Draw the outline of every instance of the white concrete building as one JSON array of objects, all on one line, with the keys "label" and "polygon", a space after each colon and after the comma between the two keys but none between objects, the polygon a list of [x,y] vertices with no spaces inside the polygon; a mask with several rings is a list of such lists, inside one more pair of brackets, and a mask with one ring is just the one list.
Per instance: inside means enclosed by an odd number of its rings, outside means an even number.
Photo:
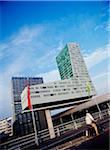
[{"label": "white concrete building", "polygon": [[[36,107],[46,107],[46,105],[49,109],[49,105],[51,109],[51,105],[58,105],[59,103],[59,106],[64,103],[78,103],[78,99],[80,100],[88,97],[88,94],[86,90],[86,84],[81,85],[81,84],[74,79],[65,79],[67,80],[63,80],[49,83],[45,84],[34,85],[30,86],[31,99],[31,103],[32,105],[36,105]],[[21,96],[22,102],[22,106],[23,110],[28,107],[27,92],[27,86],[22,93]],[[96,94],[93,85],[91,88],[91,92],[90,96],[92,96]]]},{"label": "white concrete building", "polygon": [[[85,64],[78,45],[73,43],[70,43],[66,45],[66,46],[60,53],[57,57],[57,62],[61,77],[63,80],[49,83],[45,84],[34,85],[30,86],[31,97],[31,101],[32,105],[36,105],[36,107],[41,107],[50,108],[56,106],[56,105],[59,106],[69,103],[67,104],[73,104],[83,100],[88,97],[87,87],[87,83],[89,83],[91,87],[91,91],[89,96],[92,96],[96,94],[95,89],[90,78]],[[22,102],[22,106],[23,110],[27,108],[28,107],[27,94],[27,88],[25,88],[21,95]]]},{"label": "white concrete building", "polygon": [[[60,81],[53,82],[44,84],[34,85],[30,86],[31,105],[33,105],[33,108],[36,110],[45,110],[46,118],[50,136],[50,138],[55,138],[55,134],[54,130],[51,116],[50,111],[50,109],[54,109],[57,108],[70,106],[77,105],[86,101],[88,101],[88,98],[91,97],[96,94],[96,92],[91,80],[90,79],[87,69],[82,56],[78,45],[73,43],[70,43],[66,45],[66,46],[60,53],[57,58],[56,58],[60,74],[62,80]],[[28,108],[27,88],[26,86],[21,95],[22,107],[23,111],[24,110]],[[87,92],[87,83],[89,86],[89,91],[91,92]]]},{"label": "white concrete building", "polygon": [[70,42],[72,43],[67,43],[66,45],[61,51],[56,58],[57,64],[62,81],[64,79],[68,79],[72,78],[76,80],[78,82],[82,84],[84,84],[88,82],[91,82],[91,80],[85,63],[83,57],[81,53],[80,48],[78,44],[74,43]]}]

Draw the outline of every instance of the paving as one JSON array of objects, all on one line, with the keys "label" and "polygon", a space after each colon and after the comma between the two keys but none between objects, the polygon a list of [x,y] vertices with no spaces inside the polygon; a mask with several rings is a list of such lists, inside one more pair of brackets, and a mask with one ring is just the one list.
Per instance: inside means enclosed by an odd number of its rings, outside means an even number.
[{"label": "paving", "polygon": [[100,135],[92,138],[93,139],[88,140],[83,142],[77,146],[68,147],[70,148],[68,149],[68,148],[64,150],[95,150],[101,149],[99,150],[109,150],[110,146],[109,148],[109,130]]}]

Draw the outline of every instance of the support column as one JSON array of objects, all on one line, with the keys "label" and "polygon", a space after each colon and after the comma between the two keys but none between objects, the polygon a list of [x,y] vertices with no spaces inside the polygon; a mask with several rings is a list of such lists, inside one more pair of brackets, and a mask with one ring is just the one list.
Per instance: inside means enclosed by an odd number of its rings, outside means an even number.
[{"label": "support column", "polygon": [[49,132],[51,140],[53,138],[55,138],[55,134],[52,120],[50,112],[50,110],[45,110],[46,118]]}]

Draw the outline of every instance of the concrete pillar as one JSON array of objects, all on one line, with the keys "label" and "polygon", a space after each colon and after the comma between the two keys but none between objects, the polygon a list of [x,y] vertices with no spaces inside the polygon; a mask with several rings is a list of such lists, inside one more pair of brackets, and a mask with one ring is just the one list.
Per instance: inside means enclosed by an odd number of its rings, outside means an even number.
[{"label": "concrete pillar", "polygon": [[46,118],[49,132],[51,140],[53,138],[55,138],[55,134],[52,120],[50,112],[50,110],[45,110]]}]

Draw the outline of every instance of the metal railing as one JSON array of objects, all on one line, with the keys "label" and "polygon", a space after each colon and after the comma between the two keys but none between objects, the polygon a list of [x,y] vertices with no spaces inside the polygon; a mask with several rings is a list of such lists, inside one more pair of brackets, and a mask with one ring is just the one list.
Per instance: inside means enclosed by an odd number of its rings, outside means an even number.
[{"label": "metal railing", "polygon": [[[85,117],[81,117],[81,118],[73,120],[70,121],[56,126],[54,126],[54,130],[56,135],[59,136],[64,133],[68,130],[74,130],[75,128],[74,122],[76,124],[77,128],[79,128],[85,124],[86,124],[85,119]],[[91,115],[93,116],[95,120],[99,120],[100,119],[100,114],[101,116],[101,120],[102,119],[107,116],[110,116],[110,111],[109,113],[110,110],[108,109],[104,110],[103,111],[102,109],[101,114],[98,113],[100,112],[96,112]]]},{"label": "metal railing", "polygon": [[[59,136],[70,130],[73,130],[77,128],[75,127],[79,128],[83,126],[85,123],[86,125],[85,121],[85,117],[81,117],[81,118],[73,120],[70,121],[56,126],[54,126],[55,135],[58,136]],[[102,111],[101,110],[101,114],[98,113],[100,112],[96,112],[92,114],[94,118],[94,119],[99,120],[100,118],[100,114],[101,115],[101,119],[103,119],[105,117],[110,115],[109,110],[107,109]],[[42,138],[48,137],[49,138],[50,137],[48,129],[44,130],[42,130],[42,134],[39,135],[39,138],[44,139]],[[39,134],[41,132],[40,130]],[[75,125],[76,123],[76,127]]]},{"label": "metal railing", "polygon": [[[1,145],[2,148],[8,150],[13,150],[18,148],[21,149],[24,147],[26,148],[29,145],[35,145],[35,134],[33,133],[31,134],[17,138],[6,142],[2,144]],[[85,117],[81,117],[81,118],[73,120],[70,121],[56,126],[54,126],[54,129],[56,137],[57,137],[65,133],[70,130],[75,130],[77,126],[77,128],[79,128],[85,124]],[[38,132],[38,136],[39,142],[46,141],[50,139],[49,130],[47,129],[39,131]],[[110,116],[110,110],[108,109],[101,111],[101,118],[103,119],[105,117]],[[94,119],[99,120],[100,118],[99,112],[94,113],[92,114],[94,118]]]},{"label": "metal railing", "polygon": [[34,142],[35,144],[35,134],[34,133],[24,136],[13,139],[4,143],[0,145],[2,150],[3,149],[6,150],[4,149],[8,150],[6,149],[10,150],[13,150],[21,147],[27,144],[28,143]]}]

